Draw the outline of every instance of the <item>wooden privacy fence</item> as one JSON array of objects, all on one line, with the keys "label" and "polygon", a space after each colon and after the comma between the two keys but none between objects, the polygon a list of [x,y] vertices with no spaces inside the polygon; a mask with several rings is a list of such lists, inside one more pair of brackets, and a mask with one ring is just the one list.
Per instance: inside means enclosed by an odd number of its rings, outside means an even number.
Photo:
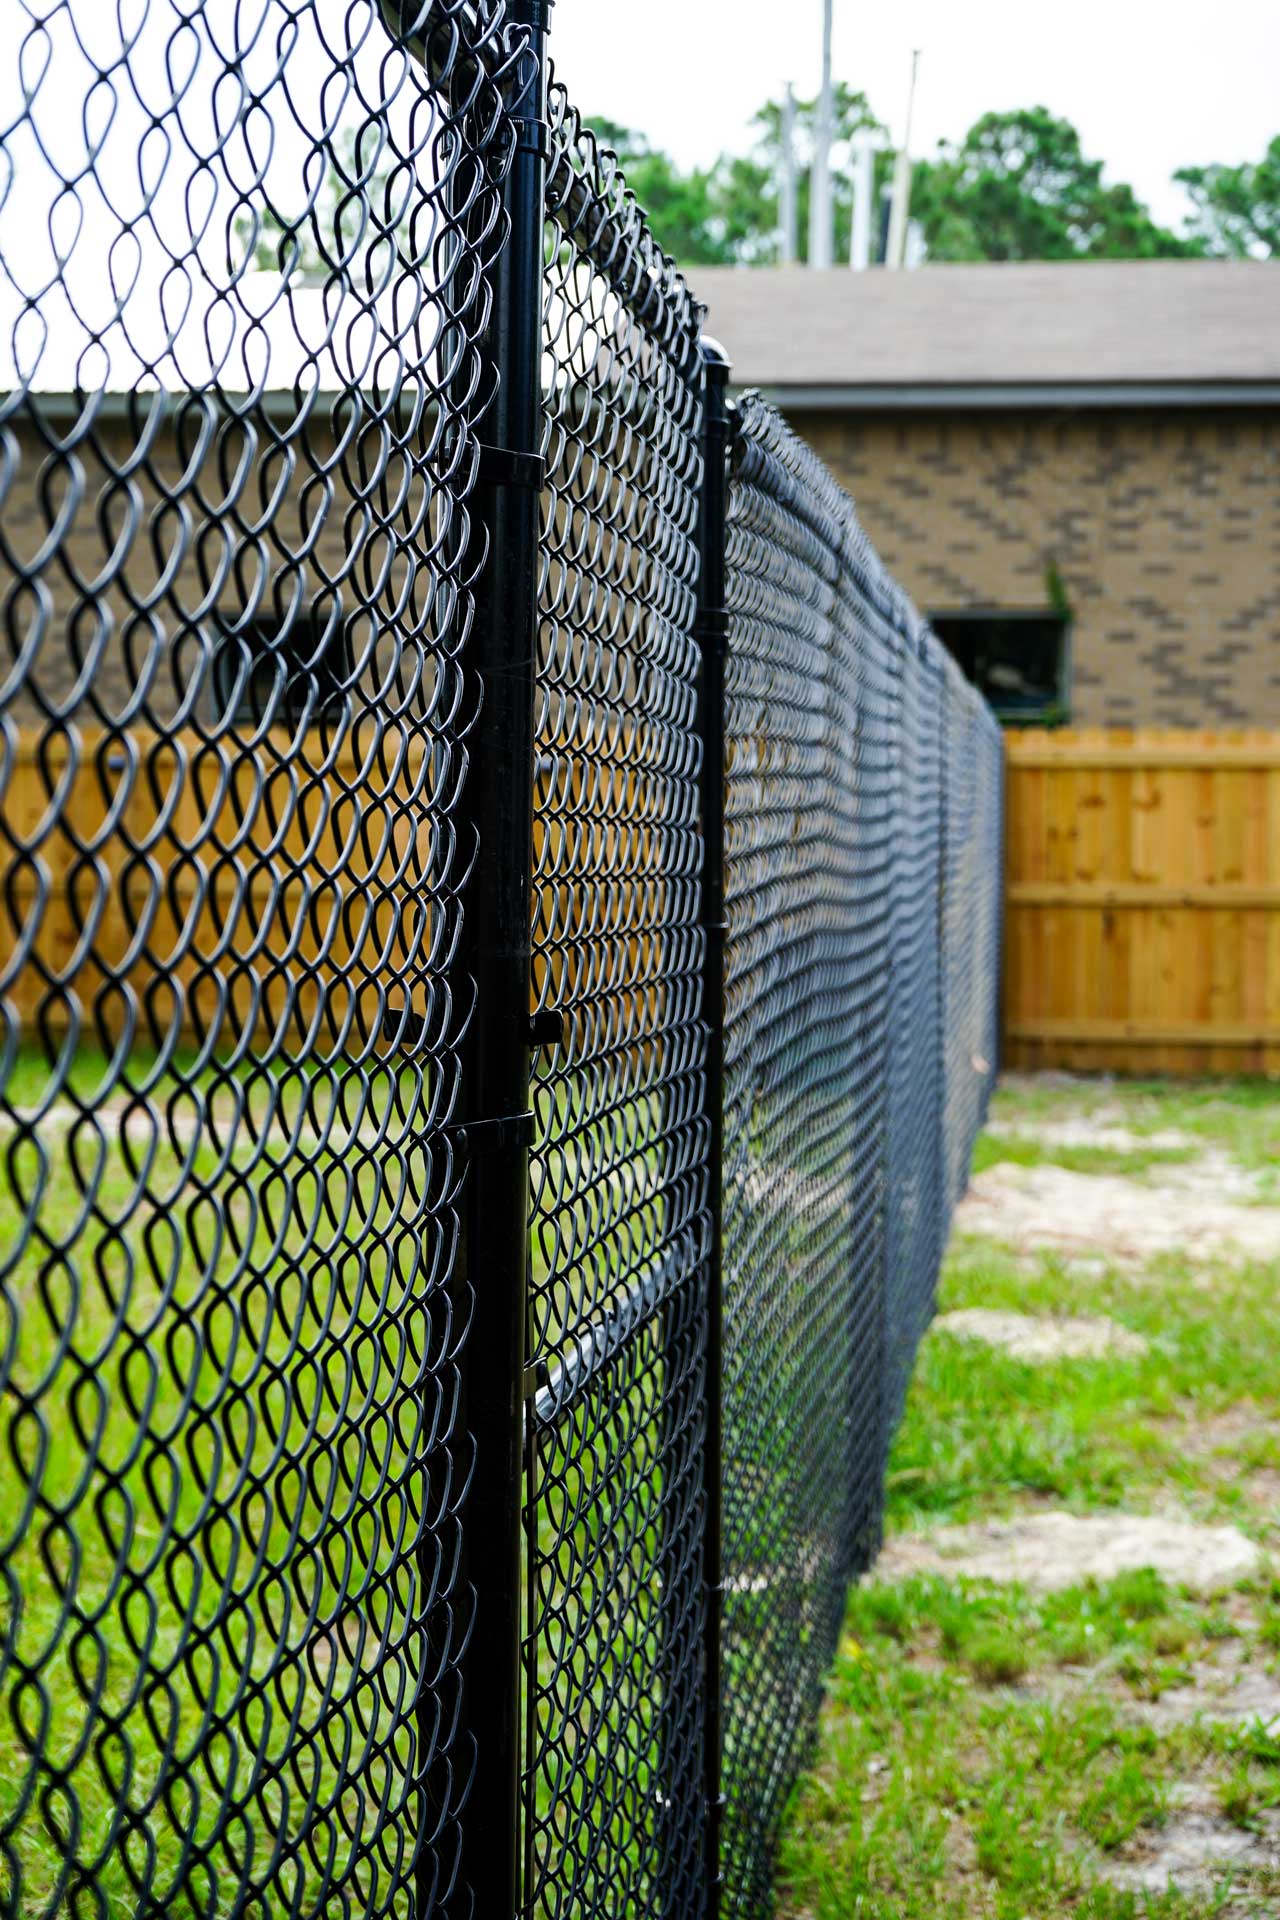
[{"label": "wooden privacy fence", "polygon": [[1007,864],[1003,1064],[1009,1067],[1180,1074],[1280,1072],[1280,732],[1263,731],[1100,730],[1007,733]]},{"label": "wooden privacy fence", "polygon": [[83,1037],[113,1045],[130,1022],[123,985],[131,990],[139,1036],[157,1046],[172,1029],[194,1039],[231,1010],[243,1035],[304,1028],[323,997],[327,1027],[367,1032],[390,1019],[382,983],[388,968],[396,969],[395,1007],[425,1016],[445,928],[430,906],[432,795],[447,776],[423,739],[383,738],[372,728],[347,730],[333,745],[319,732],[271,731],[252,745],[230,734],[212,739],[185,730],[168,737],[78,730],[73,738],[15,729],[0,736],[4,837],[0,852],[0,985],[24,1027],[64,1028],[73,996],[88,1023]]},{"label": "wooden privacy fence", "polygon": [[[195,1043],[226,1003],[258,1041],[285,1022],[308,1021],[323,999],[326,1021],[359,1036],[381,1026],[391,1038],[405,1009],[416,1019],[449,1017],[430,985],[446,971],[451,928],[431,866],[430,814],[458,765],[422,739],[348,729],[332,747],[319,730],[214,736],[77,733],[75,750],[28,727],[0,735],[0,985],[28,1032],[41,1020],[56,1032],[68,1023],[60,985],[87,1011],[86,1039],[113,1045],[128,1022],[123,983],[131,990],[140,1037],[156,1045],[171,1026]],[[590,757],[561,714],[540,727],[534,822],[534,902],[542,947],[533,957],[533,997],[573,1013],[586,997],[610,995],[615,1018],[637,1018],[666,992],[664,955],[651,927],[664,890],[662,838],[644,812],[639,773],[641,742],[632,727],[597,728]],[[612,934],[607,973],[589,944]],[[397,980],[389,1002],[379,983],[394,965]],[[607,873],[623,882],[608,893],[598,882]]]},{"label": "wooden privacy fence", "polygon": [[[1280,1072],[1280,733],[1097,730],[1007,733],[1007,868],[1003,1009],[1005,1066],[1141,1073]],[[33,956],[54,980],[76,975],[86,991],[86,938],[144,994],[160,1027],[175,1014],[166,975],[199,1021],[221,994],[259,996],[261,1020],[270,1023],[299,962],[345,980],[357,1026],[371,1017],[354,1003],[377,996],[364,968],[350,972],[350,955],[377,931],[407,881],[419,892],[431,859],[422,800],[430,781],[419,742],[377,778],[387,805],[370,818],[367,797],[358,830],[344,799],[358,773],[350,741],[330,762],[311,739],[312,778],[284,769],[253,798],[242,794],[237,760],[185,736],[146,780],[101,738],[85,739],[74,776],[56,750],[39,754],[34,734],[18,734],[1,754],[9,817],[39,849],[44,874],[8,849],[0,866],[0,975],[11,966],[21,927],[43,886],[50,890]],[[439,963],[433,916],[424,914],[406,971],[412,1007]],[[584,897],[566,878],[559,848],[555,883],[538,888],[539,911],[570,924]],[[253,941],[228,947],[223,933],[232,891],[249,887]],[[26,1022],[43,987],[37,965],[7,984]],[[271,852],[287,845],[294,878],[285,890],[271,882]],[[652,849],[640,827],[632,882],[643,887]],[[619,849],[585,845],[578,880]],[[195,865],[201,870],[201,923],[190,926]],[[542,869],[546,802],[542,793],[536,836]],[[103,1029],[118,1027],[119,1008],[100,1009]],[[544,785],[559,762],[543,760]],[[635,970],[635,930],[626,947]]]}]

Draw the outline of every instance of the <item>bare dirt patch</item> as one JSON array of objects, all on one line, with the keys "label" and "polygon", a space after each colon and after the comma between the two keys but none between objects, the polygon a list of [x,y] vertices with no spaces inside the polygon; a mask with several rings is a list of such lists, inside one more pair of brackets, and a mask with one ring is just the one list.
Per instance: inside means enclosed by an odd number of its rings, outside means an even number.
[{"label": "bare dirt patch", "polygon": [[1273,1870],[1280,1860],[1280,1814],[1268,1811],[1259,1817],[1256,1830],[1236,1827],[1217,1809],[1207,1788],[1196,1784],[1174,1794],[1174,1803],[1163,1827],[1145,1830],[1128,1842],[1118,1857],[1109,1859],[1098,1877],[1124,1891],[1163,1893],[1171,1887],[1185,1893],[1207,1891],[1226,1876]]},{"label": "bare dirt patch", "polygon": [[1254,1524],[1270,1535],[1280,1524],[1280,1464],[1277,1460],[1275,1417],[1255,1404],[1245,1402],[1213,1412],[1203,1412],[1193,1407],[1180,1415],[1155,1418],[1150,1424],[1193,1467],[1201,1481],[1214,1489],[1239,1497],[1254,1518]]},{"label": "bare dirt patch", "polygon": [[995,1138],[1030,1140],[1046,1148],[1076,1149],[1096,1148],[1122,1152],[1196,1152],[1204,1143],[1185,1131],[1169,1128],[1140,1134],[1122,1123],[1121,1110],[1103,1109],[1095,1115],[1071,1117],[1048,1121],[989,1119],[984,1130]]},{"label": "bare dirt patch", "polygon": [[1140,1262],[1161,1254],[1179,1251],[1203,1261],[1235,1257],[1270,1259],[1280,1257],[1280,1208],[1248,1204],[1250,1176],[1206,1156],[1192,1165],[1158,1170],[1160,1177],[1131,1178],[1111,1175],[1085,1175],[1049,1165],[1029,1167],[1000,1163],[977,1175],[955,1215],[956,1231],[992,1238],[1028,1255],[1047,1250],[1071,1253],[1099,1252],[1119,1261]]},{"label": "bare dirt patch", "polygon": [[956,1575],[1002,1582],[1018,1581],[1043,1590],[1070,1586],[1091,1578],[1106,1580],[1126,1572],[1150,1567],[1172,1583],[1203,1593],[1221,1591],[1258,1569],[1261,1550],[1235,1527],[1203,1525],[1175,1517],[1113,1513],[1078,1515],[1052,1511],[996,1521],[901,1535],[889,1540],[875,1565],[874,1578],[888,1583],[918,1574]]},{"label": "bare dirt patch", "polygon": [[976,1308],[955,1311],[938,1316],[933,1327],[960,1339],[976,1341],[1007,1353],[1010,1357],[1033,1364],[1051,1363],[1064,1359],[1141,1356],[1149,1350],[1149,1343],[1140,1335],[1105,1317],[1037,1317],[1010,1311]]},{"label": "bare dirt patch", "polygon": [[1161,1729],[1202,1719],[1237,1725],[1260,1723],[1270,1732],[1280,1726],[1280,1677],[1268,1671],[1258,1651],[1239,1641],[1228,1641],[1192,1663],[1190,1678],[1184,1684],[1163,1690],[1157,1699],[1135,1703],[1134,1710],[1145,1723]]},{"label": "bare dirt patch", "polygon": [[1217,1480],[1238,1484],[1249,1496],[1261,1499],[1280,1486],[1280,1466],[1277,1462],[1275,1416],[1253,1401],[1242,1401],[1209,1412],[1191,1402],[1176,1414],[1161,1417],[1152,1423],[1186,1457]]}]

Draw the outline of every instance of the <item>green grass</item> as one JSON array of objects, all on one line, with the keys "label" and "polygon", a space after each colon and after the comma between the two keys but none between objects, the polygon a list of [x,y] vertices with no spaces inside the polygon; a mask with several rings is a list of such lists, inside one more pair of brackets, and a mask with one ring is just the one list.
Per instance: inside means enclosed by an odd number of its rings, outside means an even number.
[{"label": "green grass", "polygon": [[1032,1136],[983,1134],[976,1142],[971,1171],[975,1175],[998,1163],[1010,1163],[1025,1166],[1053,1165],[1084,1174],[1116,1174],[1124,1176],[1137,1176],[1154,1167],[1185,1163],[1194,1157],[1195,1149],[1163,1147],[1124,1149],[1102,1146],[1046,1146]]},{"label": "green grass", "polygon": [[[1263,1079],[1208,1079],[1194,1082],[1131,1080],[1104,1082],[1047,1077],[1018,1077],[1000,1087],[992,1103],[992,1118],[1013,1130],[1053,1120],[1086,1119],[1101,1106],[1136,1137],[1174,1130],[1189,1135],[1200,1150],[1215,1148],[1227,1154],[1241,1169],[1262,1176],[1264,1198],[1273,1203],[1280,1201],[1280,1086]],[[1052,1156],[1056,1164],[1070,1164],[1056,1149]]]},{"label": "green grass", "polygon": [[[175,1916],[202,1907],[209,1876],[185,1877],[183,1844],[206,1840],[217,1820],[217,1781],[147,1811],[166,1769],[165,1751],[206,1752],[199,1697],[234,1718],[238,1687],[252,1685],[216,1765],[251,1802],[256,1860],[338,1830],[371,1832],[379,1815],[334,1747],[299,1740],[289,1716],[334,1738],[373,1708],[372,1659],[389,1691],[415,1656],[395,1642],[403,1600],[375,1587],[412,1515],[395,1504],[410,1434],[379,1421],[377,1404],[416,1404],[404,1370],[433,1345],[402,1224],[422,1219],[421,1171],[411,1156],[322,1150],[293,1193],[236,1152],[126,1130],[74,1147],[64,1125],[46,1154],[5,1142],[7,1183],[39,1222],[42,1237],[16,1261],[17,1219],[0,1222],[8,1279],[11,1387],[39,1404],[41,1423],[5,1416],[23,1481],[39,1483],[45,1504],[33,1526],[10,1506],[9,1597],[0,1613],[13,1654],[44,1674],[49,1720],[41,1730],[33,1691],[0,1724],[0,1814],[24,1873],[23,1916],[67,1907],[57,1870],[71,1799],[23,1799],[34,1749],[64,1768],[77,1798],[79,1858],[98,1861],[110,1920],[135,1911],[129,1878],[155,1846],[152,1885]],[[1248,1831],[1263,1823],[1280,1787],[1280,1749],[1258,1732],[1157,1734],[1126,1719],[1126,1702],[1156,1700],[1228,1637],[1265,1662],[1280,1659],[1280,1597],[1264,1584],[1225,1603],[1196,1602],[1138,1576],[1047,1600],[941,1581],[859,1589],[835,1671],[823,1755],[797,1798],[782,1854],[784,1908],[797,1914],[1045,1916],[1209,1915],[1213,1900],[1135,1903],[1100,1882],[1097,1865],[1166,1818],[1175,1783],[1208,1779],[1226,1818]],[[1018,1262],[993,1243],[959,1241],[949,1255],[939,1303],[1110,1314],[1152,1341],[1147,1357],[1032,1368],[938,1334],[926,1341],[891,1467],[887,1506],[892,1529],[980,1518],[1043,1501],[1083,1509],[1166,1499],[1273,1539],[1250,1478],[1280,1469],[1275,1273],[1258,1266],[1204,1272],[1171,1258],[1139,1273]],[[653,1631],[654,1514],[660,1490],[653,1411],[638,1407],[627,1458],[641,1502],[627,1524],[577,1495],[618,1453],[616,1431],[582,1432],[539,1516],[544,1605],[560,1604],[574,1566],[607,1584],[629,1555],[632,1634]],[[1136,1136],[1175,1126],[1262,1167],[1278,1102],[1226,1085],[1199,1103],[1184,1089],[1106,1089]],[[1084,1108],[1085,1093],[1017,1087],[996,1108],[1016,1132],[980,1142],[979,1165],[1008,1159],[1153,1180],[1186,1149],[1044,1149],[1037,1124]],[[609,1695],[612,1731],[633,1711],[614,1683],[648,1667],[638,1640],[577,1650],[560,1670],[547,1636],[540,1640],[541,1713],[566,1736]],[[646,1754],[615,1739],[606,1765],[620,1840],[647,1803]],[[348,1098],[337,1068],[294,1076],[275,1096],[314,1130]],[[233,1560],[229,1528],[204,1516],[203,1488],[226,1504],[236,1487],[236,1528],[289,1568],[287,1583]],[[582,1294],[548,1286],[548,1248],[534,1247],[540,1317],[554,1336],[582,1318]],[[19,1111],[39,1105],[50,1070],[27,1052],[9,1062],[4,1094]],[[271,1878],[259,1903],[264,1916],[302,1904],[318,1873],[293,1863]],[[112,1736],[86,1742],[85,1688],[131,1724],[131,1771]],[[241,1069],[201,1076],[216,1108],[262,1100],[261,1078]],[[278,1458],[278,1436],[305,1402],[318,1416],[300,1473]],[[353,1521],[342,1506],[350,1478],[366,1483],[375,1458],[388,1484],[376,1514]],[[370,1105],[420,1111],[430,1088],[384,1074]],[[82,1052],[69,1082],[85,1102],[111,1076],[105,1060]],[[175,1089],[138,1054],[129,1078],[164,1110]],[[246,1758],[254,1748],[298,1765],[254,1786]],[[390,1249],[376,1285],[357,1255],[373,1241]],[[166,1527],[191,1535],[189,1561],[164,1545]],[[184,1668],[179,1643],[220,1628]],[[376,1589],[359,1610],[342,1600],[367,1576]],[[210,1573],[234,1584],[243,1604],[223,1606]],[[397,1755],[364,1774],[396,1785]],[[129,1698],[140,1665],[149,1676],[146,1704]],[[374,1905],[370,1868],[352,1903]],[[585,1318],[609,1305],[607,1274]]]},{"label": "green grass", "polygon": [[[1164,1258],[1141,1273],[1113,1270],[1097,1274],[1044,1257],[1032,1270],[992,1243],[960,1239],[949,1254],[939,1290],[939,1310],[981,1306],[1038,1314],[1104,1315],[1148,1338],[1147,1355],[1033,1367],[974,1343],[935,1333],[925,1342],[890,1466],[887,1521],[892,1528],[1006,1512],[1030,1497],[1078,1507],[1106,1507],[1176,1495],[1201,1517],[1239,1520],[1250,1512],[1239,1471],[1280,1463],[1280,1369],[1260,1327],[1277,1328],[1276,1275],[1265,1263],[1224,1271],[1209,1285],[1202,1270],[1177,1257]],[[1241,1409],[1256,1412],[1259,1435],[1202,1447],[1199,1432],[1217,1415]]]},{"label": "green grass", "polygon": [[[797,1920],[1049,1920],[1203,1920],[1280,1912],[1280,1869],[1219,1876],[1176,1892],[1136,1893],[1109,1883],[1108,1865],[1167,1823],[1188,1791],[1238,1829],[1257,1832],[1280,1803],[1280,1740],[1259,1727],[1153,1718],[1153,1703],[1210,1668],[1226,1647],[1253,1666],[1280,1674],[1280,1588],[1265,1575],[1220,1598],[1194,1598],[1145,1571],[1048,1595],[959,1578],[864,1584],[853,1591],[812,1767],[793,1797],[780,1852],[780,1912]],[[1235,1523],[1269,1550],[1280,1548],[1280,1505],[1270,1492],[1280,1463],[1280,1296],[1275,1268],[1257,1264],[1203,1266],[1170,1256],[1137,1271],[1116,1264],[1018,1258],[992,1241],[953,1240],[940,1283],[939,1307],[1107,1315],[1148,1338],[1148,1354],[1032,1366],[939,1331],[925,1339],[889,1468],[888,1533],[1044,1509],[1145,1511],[1172,1504],[1203,1520]],[[1051,1164],[1151,1181],[1188,1151],[1048,1146],[1037,1129],[1106,1104],[1110,1122],[1140,1136],[1175,1128],[1256,1171],[1280,1145],[1280,1091],[1252,1083],[1101,1086],[1017,1083],[994,1101],[1002,1132],[982,1137],[975,1164]]]},{"label": "green grass", "polygon": [[[241,1099],[264,1121],[265,1077],[209,1070],[198,1089],[220,1120],[195,1137],[196,1102],[138,1055],[129,1076],[176,1124],[155,1129],[117,1085],[107,1132],[45,1124],[37,1141],[4,1134],[8,1212],[1,1223],[10,1495],[0,1511],[5,1582],[0,1608],[8,1659],[0,1744],[0,1824],[7,1838],[0,1902],[22,1916],[67,1911],[66,1850],[93,1876],[113,1920],[136,1912],[141,1882],[170,1914],[225,1911],[240,1868],[221,1848],[199,1862],[231,1804],[227,1843],[252,1859],[263,1915],[295,1911],[317,1879],[306,1852],[335,1838],[354,1862],[350,1897],[360,1906],[386,1899],[389,1867],[373,1840],[387,1798],[408,1795],[405,1737],[369,1763],[348,1739],[355,1725],[383,1744],[419,1661],[411,1603],[415,1499],[430,1428],[408,1417],[415,1369],[439,1347],[443,1228],[432,1220],[407,1134],[430,1095],[419,1075],[382,1073],[369,1093],[369,1113],[391,1115],[392,1145],[352,1138],[354,1079],[345,1073],[276,1076],[274,1141],[267,1155],[231,1117]],[[19,1112],[42,1105],[50,1071],[32,1050],[10,1063],[4,1097]],[[103,1058],[83,1052],[61,1086],[89,1102],[108,1076]],[[287,1144],[290,1128],[307,1130],[308,1168]]]},{"label": "green grass", "polygon": [[[927,1915],[1051,1916],[1073,1914],[1202,1916],[1220,1911],[1216,1894],[1151,1905],[1105,1887],[1106,1862],[1136,1834],[1164,1824],[1177,1783],[1202,1779],[1230,1822],[1249,1829],[1280,1799],[1280,1745],[1258,1730],[1203,1721],[1159,1732],[1126,1713],[1126,1702],[1151,1698],[1151,1675],[1165,1687],[1182,1683],[1222,1638],[1222,1623],[1207,1603],[1186,1598],[1147,1573],[1034,1599],[1022,1589],[919,1577],[892,1588],[868,1584],[854,1592],[832,1680],[817,1760],[794,1802],[781,1859],[783,1910],[829,1920],[850,1913],[918,1920]],[[1280,1873],[1257,1893],[1280,1896]],[[1261,1585],[1250,1596],[1262,1607],[1272,1604]]]}]

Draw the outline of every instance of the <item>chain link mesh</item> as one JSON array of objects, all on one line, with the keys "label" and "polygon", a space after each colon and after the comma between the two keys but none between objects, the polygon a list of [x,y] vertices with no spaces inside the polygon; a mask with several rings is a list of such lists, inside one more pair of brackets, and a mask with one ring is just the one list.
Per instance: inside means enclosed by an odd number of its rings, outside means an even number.
[{"label": "chain link mesh", "polygon": [[[460,1676],[474,1606],[465,1575],[473,1440],[462,1416],[483,1361],[485,1259],[457,1259],[467,1150],[458,1074],[478,991],[458,953],[468,876],[528,849],[477,845],[468,796],[508,770],[473,764],[480,696],[468,646],[489,531],[475,491],[490,401],[515,108],[528,80],[527,46],[496,0],[260,0],[256,8],[151,0],[117,11],[32,3],[0,96],[0,1292],[5,1501],[0,1510],[0,1912],[16,1915],[467,1915],[475,1902],[459,1876],[468,1783],[486,1728]],[[706,1561],[710,1117],[699,794],[700,313],[616,168],[553,83],[544,236],[544,431],[533,868],[534,1149],[531,1168],[522,1597],[521,1910],[559,1920],[702,1914],[708,1893]],[[723,1100],[725,1913],[764,1912],[776,1823],[808,1737],[848,1580],[877,1550],[885,1457],[994,1069],[1001,811],[999,734],[873,553],[836,482],[761,399],[737,409],[729,498],[725,794],[729,931]]]},{"label": "chain link mesh", "polygon": [[478,349],[510,147],[507,112],[521,51],[495,6],[443,0],[402,36],[373,4],[204,6],[152,0],[121,8],[26,4],[0,89],[0,757],[0,1129],[3,1430],[0,1907],[14,1915],[427,1914],[449,1900],[470,1758],[456,1682],[469,1607],[455,1577],[469,1438],[455,1420],[461,1328],[448,1293],[463,1165],[449,1143],[466,988],[447,982],[461,879],[475,853],[454,823],[476,693],[461,662],[472,592],[464,561],[485,369]]},{"label": "chain link mesh", "polygon": [[884,1460],[919,1338],[927,1324],[951,1203],[962,1183],[991,1071],[997,862],[985,865],[1001,803],[1001,745],[995,725],[879,561],[833,477],[761,397],[745,395],[737,412],[728,515],[729,650],[726,671],[726,889],[729,918],[725,1020],[724,1298],[725,1302],[725,1914],[768,1912],[772,1839],[808,1740],[851,1575],[867,1565],[878,1543]]},{"label": "chain link mesh", "polygon": [[942,980],[944,787],[943,782],[943,662],[914,617],[909,619],[901,689],[897,837],[889,956],[892,984],[888,1083],[884,1432],[886,1454],[901,1411],[917,1346],[932,1313],[933,1281],[945,1242],[948,1206],[943,1183],[944,1046]]},{"label": "chain link mesh", "polygon": [[978,696],[949,657],[944,707],[945,847],[943,953],[943,1028],[946,1039],[944,1122],[944,1175],[948,1205],[955,1206],[967,1187],[973,1140],[985,1120],[995,1080],[998,1049],[998,995],[1003,884],[1002,849],[1003,769],[989,716]]},{"label": "chain link mesh", "polygon": [[544,500],[535,847],[534,987],[537,1006],[560,1014],[563,1039],[536,1057],[530,1350],[537,1376],[528,1495],[529,1610],[525,1651],[530,1733],[525,1780],[529,1911],[556,1916],[696,1913],[702,1896],[699,1661],[707,1134],[701,1072],[699,881],[696,605],[700,403],[697,312],[683,282],[663,258],[620,174],[552,84],[544,365],[548,483]]}]

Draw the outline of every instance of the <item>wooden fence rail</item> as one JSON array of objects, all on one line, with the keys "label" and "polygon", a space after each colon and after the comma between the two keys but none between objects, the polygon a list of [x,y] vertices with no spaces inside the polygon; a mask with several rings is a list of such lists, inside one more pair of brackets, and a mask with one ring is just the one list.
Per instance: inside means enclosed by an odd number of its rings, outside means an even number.
[{"label": "wooden fence rail", "polygon": [[1280,1072],[1280,734],[1268,731],[1025,731],[1007,733],[1007,871],[1004,995],[1004,1063],[1011,1067],[1184,1074]]}]

